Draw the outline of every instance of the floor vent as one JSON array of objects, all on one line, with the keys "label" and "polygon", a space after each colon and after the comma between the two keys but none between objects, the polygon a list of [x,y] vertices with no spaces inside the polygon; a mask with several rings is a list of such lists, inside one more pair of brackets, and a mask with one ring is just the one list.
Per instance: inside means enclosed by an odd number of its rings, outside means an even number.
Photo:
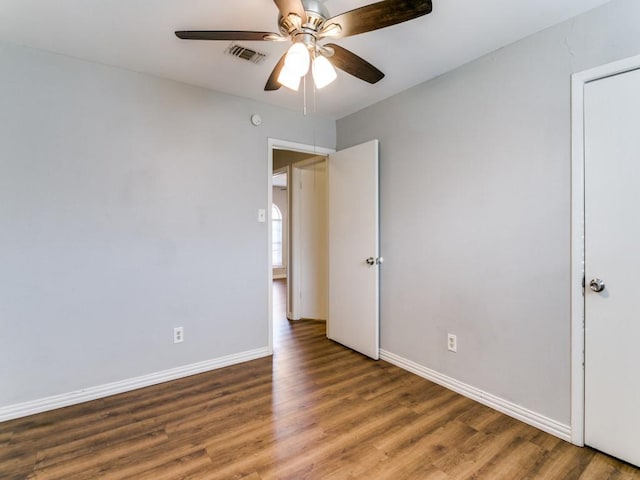
[{"label": "floor vent", "polygon": [[225,53],[239,58],[245,60],[249,61],[255,64],[261,63],[267,56],[267,54],[253,50],[235,43],[233,43],[226,49]]}]

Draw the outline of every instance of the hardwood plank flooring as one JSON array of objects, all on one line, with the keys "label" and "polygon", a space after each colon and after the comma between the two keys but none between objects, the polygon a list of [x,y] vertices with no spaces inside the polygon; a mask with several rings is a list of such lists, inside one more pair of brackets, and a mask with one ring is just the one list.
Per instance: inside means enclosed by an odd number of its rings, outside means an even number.
[{"label": "hardwood plank flooring", "polygon": [[581,449],[382,361],[374,362],[326,339],[324,322],[312,321],[288,322],[284,315],[284,281],[274,283],[275,356],[167,383],[0,424],[0,479],[145,479],[240,480],[303,479],[344,480],[367,479],[419,480],[488,479],[606,479],[627,480],[640,479],[639,469],[588,448]]}]

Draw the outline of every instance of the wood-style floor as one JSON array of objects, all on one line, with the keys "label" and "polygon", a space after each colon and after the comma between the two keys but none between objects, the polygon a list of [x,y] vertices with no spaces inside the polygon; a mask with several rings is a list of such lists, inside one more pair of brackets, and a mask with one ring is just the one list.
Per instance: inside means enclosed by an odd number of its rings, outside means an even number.
[{"label": "wood-style floor", "polygon": [[0,424],[0,479],[24,479],[232,479],[374,479],[595,479],[640,480],[640,470],[592,450],[576,447],[382,361],[374,362],[325,339],[325,324],[315,321],[288,322],[284,317],[284,282],[275,282],[275,356],[99,400]]}]

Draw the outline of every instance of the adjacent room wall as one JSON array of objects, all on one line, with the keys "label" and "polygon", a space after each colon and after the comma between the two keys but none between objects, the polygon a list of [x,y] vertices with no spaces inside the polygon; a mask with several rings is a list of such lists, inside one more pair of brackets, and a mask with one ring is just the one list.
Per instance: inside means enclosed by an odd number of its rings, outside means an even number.
[{"label": "adjacent room wall", "polygon": [[325,157],[317,157],[313,163],[302,165],[293,164],[292,171],[291,213],[292,243],[292,256],[291,269],[293,284],[292,298],[299,303],[297,307],[293,309],[295,318],[326,320],[328,308],[328,281],[327,208],[328,204],[327,193],[327,162]]},{"label": "adjacent room wall", "polygon": [[[267,223],[257,223],[257,210],[268,206],[268,137],[335,148],[335,121],[306,117],[294,112],[137,73],[0,42],[0,332],[0,408],[221,357],[268,347]],[[175,326],[184,326],[185,343],[173,345],[172,334]],[[252,113],[260,113],[264,122],[257,128],[249,122]]]},{"label": "adjacent room wall", "polygon": [[[567,425],[570,415],[570,73],[640,53],[640,1],[618,0],[499,50],[465,66],[338,121],[338,149],[342,149],[374,138],[380,139],[381,253],[386,260],[381,269],[381,345],[382,349]],[[458,336],[458,353],[447,352],[446,343],[448,331]],[[429,62],[427,51],[421,61]]]}]

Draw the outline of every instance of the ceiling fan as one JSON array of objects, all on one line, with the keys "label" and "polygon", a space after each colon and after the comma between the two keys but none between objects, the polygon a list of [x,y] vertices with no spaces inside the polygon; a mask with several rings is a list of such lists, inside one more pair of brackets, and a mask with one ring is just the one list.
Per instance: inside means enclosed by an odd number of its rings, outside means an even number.
[{"label": "ceiling fan", "polygon": [[256,41],[291,41],[292,45],[277,63],[265,85],[265,91],[278,90],[282,85],[298,91],[301,78],[308,73],[310,66],[316,87],[321,88],[332,82],[337,76],[334,66],[373,85],[384,77],[384,73],[354,53],[333,43],[321,44],[325,39],[342,38],[383,28],[417,18],[432,12],[432,0],[384,0],[331,17],[321,0],[273,0],[279,11],[278,25],[280,33],[252,31],[235,31],[231,30],[215,31],[175,31],[178,38],[191,40]]}]

